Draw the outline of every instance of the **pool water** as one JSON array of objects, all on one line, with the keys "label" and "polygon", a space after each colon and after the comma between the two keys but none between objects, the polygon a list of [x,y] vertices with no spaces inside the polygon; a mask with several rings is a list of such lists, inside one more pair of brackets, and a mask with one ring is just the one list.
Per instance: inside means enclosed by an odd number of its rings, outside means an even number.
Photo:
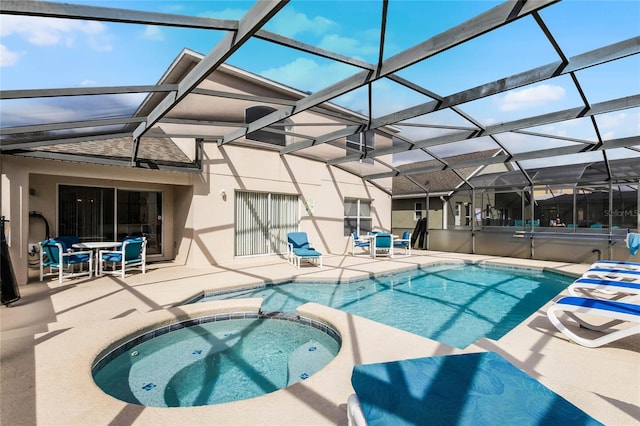
[{"label": "pool water", "polygon": [[255,297],[265,298],[261,310],[294,312],[297,307],[307,302],[316,302],[373,320],[462,349],[481,338],[499,339],[563,290],[572,282],[571,278],[548,272],[522,269],[471,265],[448,264],[431,266],[407,272],[345,284],[311,283],[289,283],[230,293],[207,296],[200,301],[232,298]]},{"label": "pool water", "polygon": [[167,332],[135,345],[128,345],[125,350],[94,368],[94,380],[102,390],[114,397],[127,402],[146,406],[167,407],[177,407],[209,405],[252,398],[281,389],[308,378],[330,362],[338,353],[340,344],[335,338],[316,326],[307,325],[297,321],[262,318],[252,318],[207,322]]}]

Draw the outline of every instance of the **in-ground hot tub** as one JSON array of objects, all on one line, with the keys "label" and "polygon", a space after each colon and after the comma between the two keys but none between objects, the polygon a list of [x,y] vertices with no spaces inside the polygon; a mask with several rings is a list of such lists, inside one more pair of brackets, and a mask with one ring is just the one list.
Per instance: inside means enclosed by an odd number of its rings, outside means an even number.
[{"label": "in-ground hot tub", "polygon": [[180,322],[159,328],[136,337],[112,350],[94,364],[92,371],[95,382],[106,393],[125,402],[147,406],[176,407],[210,405],[252,398],[281,389],[308,378],[329,363],[338,353],[341,343],[340,334],[326,324],[292,314],[251,312],[247,313],[219,314]]}]

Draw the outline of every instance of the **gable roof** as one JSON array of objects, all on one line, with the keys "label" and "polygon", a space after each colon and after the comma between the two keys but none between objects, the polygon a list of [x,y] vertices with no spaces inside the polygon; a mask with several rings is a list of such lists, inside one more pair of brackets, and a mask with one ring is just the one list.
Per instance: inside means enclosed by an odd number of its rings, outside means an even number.
[{"label": "gable roof", "polygon": [[[502,151],[500,150],[487,150],[471,153],[447,157],[445,163],[438,160],[431,160],[418,163],[410,164],[398,167],[407,174],[393,177],[392,190],[393,198],[424,197],[426,190],[432,195],[440,195],[447,194],[463,185],[465,181],[480,171],[484,166],[477,166],[461,167],[454,169],[448,168],[446,164],[450,163],[454,164],[493,157]],[[415,171],[434,169],[438,170],[422,172]]]}]

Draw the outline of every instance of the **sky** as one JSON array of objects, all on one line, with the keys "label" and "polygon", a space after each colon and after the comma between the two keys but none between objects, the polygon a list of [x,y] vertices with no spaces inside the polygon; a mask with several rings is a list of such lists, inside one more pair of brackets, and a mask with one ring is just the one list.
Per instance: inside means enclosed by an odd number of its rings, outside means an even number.
[{"label": "sky", "polygon": [[[0,20],[0,90],[155,84],[184,47],[206,55],[226,34],[221,31],[180,29],[165,27],[1,15]],[[533,18],[527,18],[402,70],[398,74],[442,96],[447,95],[556,61],[559,57]],[[379,54],[382,1],[293,0],[267,23],[266,30],[374,64]],[[539,12],[566,57],[570,57],[619,41],[640,35],[640,2],[636,0],[566,0]],[[228,60],[231,64],[303,91],[314,92],[356,73],[358,69],[253,38]],[[495,1],[463,1],[389,0],[384,57],[388,58],[500,4]],[[569,75],[496,95],[460,106],[484,126],[583,105],[581,96]],[[640,93],[640,54],[576,74],[590,103]],[[66,1],[71,3],[238,20],[255,2],[239,1]],[[28,123],[78,119],[77,99],[0,100],[0,126],[9,127]],[[374,116],[389,114],[432,99],[385,79],[373,84]],[[640,135],[640,108],[600,117],[597,122],[606,138]],[[132,112],[142,95],[92,97],[93,117],[118,117],[128,107]],[[361,90],[341,96],[333,101],[357,112],[368,113],[367,93]],[[570,123],[538,130],[593,140],[596,136],[592,130],[576,131]],[[452,113],[416,119],[422,123],[446,119],[449,124],[468,126],[468,122]],[[443,130],[405,128],[406,135],[418,139],[434,136]],[[516,152],[531,149],[517,142],[522,136],[512,135],[506,141]],[[557,141],[539,141],[553,146]]]}]

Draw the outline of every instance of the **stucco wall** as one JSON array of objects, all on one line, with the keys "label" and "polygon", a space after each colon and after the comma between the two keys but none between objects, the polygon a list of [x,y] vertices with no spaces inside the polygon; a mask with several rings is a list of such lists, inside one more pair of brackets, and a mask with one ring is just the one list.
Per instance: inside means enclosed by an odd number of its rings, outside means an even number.
[{"label": "stucco wall", "polygon": [[[344,217],[343,202],[345,198],[373,199],[372,212],[374,228],[390,229],[390,196],[375,187],[364,184],[363,180],[349,173],[327,166],[323,163],[289,155],[281,156],[278,152],[227,145],[220,147],[212,144],[206,146],[206,155],[203,164],[203,178],[194,185],[194,194],[186,220],[185,234],[179,243],[178,258],[192,265],[202,265],[226,262],[234,258],[234,199],[236,191],[267,192],[298,195],[301,202],[311,206],[311,216],[301,207],[300,230],[305,231],[318,250],[327,253],[344,253],[348,248],[349,240],[343,234],[343,221]],[[223,189],[226,196],[220,195]]]},{"label": "stucco wall", "polygon": [[[57,196],[59,184],[81,185],[163,191],[163,240],[164,254],[155,259],[174,259],[178,263],[199,266],[228,262],[234,258],[234,196],[235,190],[295,194],[311,207],[311,216],[303,208],[300,229],[307,232],[311,241],[323,253],[345,253],[348,249],[349,239],[343,235],[343,199],[348,198],[372,199],[373,226],[377,229],[390,229],[391,200],[389,195],[352,174],[326,165],[320,162],[289,155],[281,156],[278,152],[227,145],[220,147],[212,143],[206,147],[202,174],[193,174],[143,170],[4,156],[2,164],[2,214],[10,220],[8,241],[18,284],[26,284],[28,277],[28,244],[40,242],[45,236],[43,221],[28,218],[30,211],[37,211],[48,219],[51,236],[57,236]],[[226,196],[220,195],[224,189]]]},{"label": "stucco wall", "polygon": [[30,276],[28,266],[40,258],[28,255],[30,244],[36,244],[45,238],[45,226],[42,220],[29,217],[29,213],[34,211],[42,214],[49,224],[51,237],[57,236],[57,201],[58,185],[63,184],[161,191],[163,195],[164,234],[163,238],[164,254],[154,259],[172,259],[175,255],[174,243],[177,231],[174,227],[174,197],[176,193],[190,193],[194,176],[190,174],[154,171],[36,159],[31,159],[4,155],[2,159],[2,199],[1,214],[10,220],[7,230],[7,237],[16,279],[19,284],[25,284]]}]

